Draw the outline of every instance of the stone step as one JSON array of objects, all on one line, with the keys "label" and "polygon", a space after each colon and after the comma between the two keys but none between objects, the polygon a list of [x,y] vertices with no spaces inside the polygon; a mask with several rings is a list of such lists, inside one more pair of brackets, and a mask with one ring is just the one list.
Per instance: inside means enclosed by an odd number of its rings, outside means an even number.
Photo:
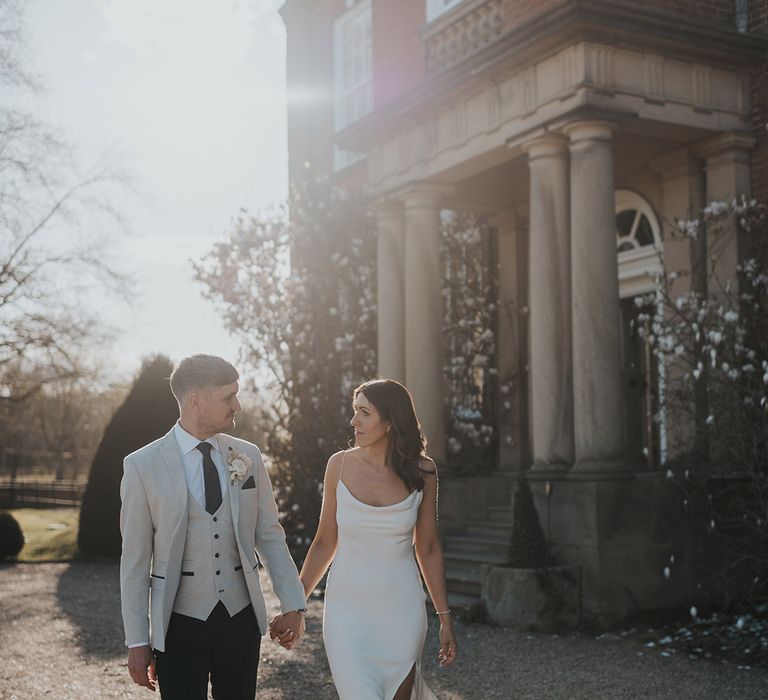
[{"label": "stone step", "polygon": [[492,564],[501,564],[505,563],[507,559],[507,555],[506,551],[497,554],[489,553],[480,553],[469,551],[444,551],[444,558],[447,565],[475,569],[479,572],[481,565],[485,563]]},{"label": "stone step", "polygon": [[454,610],[470,609],[480,604],[481,598],[479,594],[476,595],[449,591],[448,594],[448,599],[449,607]]},{"label": "stone step", "polygon": [[463,534],[483,537],[503,539],[508,542],[511,536],[512,528],[511,523],[493,522],[486,520],[473,520],[468,522],[465,530]]},{"label": "stone step", "polygon": [[449,592],[471,595],[475,595],[479,597],[481,589],[481,576],[479,567],[475,570],[463,567],[447,566],[445,571],[446,577],[446,584]]},{"label": "stone step", "polygon": [[513,520],[513,512],[511,507],[492,506],[487,508],[487,523],[505,524],[511,527]]},{"label": "stone step", "polygon": [[464,553],[485,554],[496,556],[505,556],[509,547],[509,538],[476,536],[471,534],[453,535],[444,539],[444,551],[447,553]]}]

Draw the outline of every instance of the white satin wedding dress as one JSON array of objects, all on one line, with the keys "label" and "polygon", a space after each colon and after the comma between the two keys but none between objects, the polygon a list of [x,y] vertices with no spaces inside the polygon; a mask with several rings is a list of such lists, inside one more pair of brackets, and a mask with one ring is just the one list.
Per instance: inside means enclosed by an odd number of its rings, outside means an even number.
[{"label": "white satin wedding dress", "polygon": [[340,478],[336,491],[337,503],[338,545],[329,575],[325,596],[323,636],[333,679],[341,700],[391,700],[414,666],[416,671],[411,700],[437,700],[421,677],[421,656],[427,628],[425,596],[413,551],[413,533],[423,492],[415,491],[399,503],[386,506],[373,506],[356,499]]}]

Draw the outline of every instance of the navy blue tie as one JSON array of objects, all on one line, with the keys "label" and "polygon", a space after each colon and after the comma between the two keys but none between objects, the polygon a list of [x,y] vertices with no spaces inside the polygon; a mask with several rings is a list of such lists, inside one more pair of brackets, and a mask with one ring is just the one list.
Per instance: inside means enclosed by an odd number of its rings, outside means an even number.
[{"label": "navy blue tie", "polygon": [[205,491],[206,511],[212,514],[217,511],[222,502],[222,494],[218,471],[212,459],[211,454],[212,445],[206,442],[202,442],[195,447],[203,454],[203,468]]}]

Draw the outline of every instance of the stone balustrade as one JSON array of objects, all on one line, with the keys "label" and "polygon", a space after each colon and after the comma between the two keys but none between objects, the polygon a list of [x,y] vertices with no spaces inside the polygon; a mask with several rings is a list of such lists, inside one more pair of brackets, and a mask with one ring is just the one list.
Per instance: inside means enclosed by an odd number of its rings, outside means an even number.
[{"label": "stone balustrade", "polygon": [[425,31],[424,36],[427,58],[427,68],[429,73],[435,73],[445,69],[461,61],[484,48],[501,36],[503,25],[503,0],[476,0],[472,2],[463,3],[454,10],[429,25]]}]

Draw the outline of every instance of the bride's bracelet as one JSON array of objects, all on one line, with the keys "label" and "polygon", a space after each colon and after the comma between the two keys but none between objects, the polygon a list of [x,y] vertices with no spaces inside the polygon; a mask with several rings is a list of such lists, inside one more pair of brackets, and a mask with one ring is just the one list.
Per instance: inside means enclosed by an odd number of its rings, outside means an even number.
[{"label": "bride's bracelet", "polygon": [[445,615],[450,614],[451,611],[450,608],[444,611],[436,611],[436,615]]}]

